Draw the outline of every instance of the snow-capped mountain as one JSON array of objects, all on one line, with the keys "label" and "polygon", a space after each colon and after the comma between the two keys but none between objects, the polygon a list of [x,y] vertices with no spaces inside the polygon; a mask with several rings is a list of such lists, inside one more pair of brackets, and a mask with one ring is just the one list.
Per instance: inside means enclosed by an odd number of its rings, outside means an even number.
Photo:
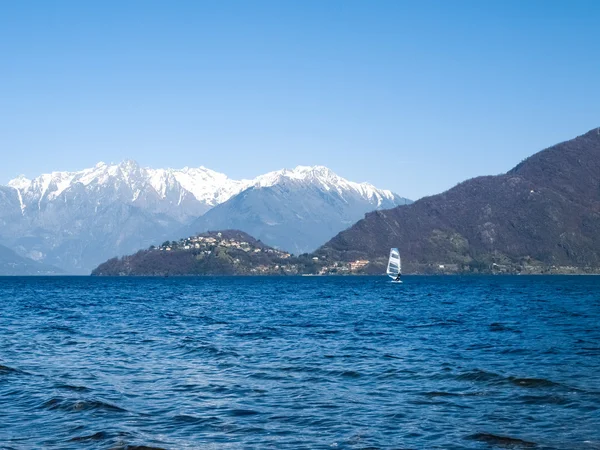
[{"label": "snow-capped mountain", "polygon": [[[221,212],[238,204],[238,211],[228,210],[233,224],[236,217],[251,215],[266,223],[271,231],[275,219],[281,224],[279,234],[296,233],[294,226],[286,228],[283,223],[290,223],[301,213],[304,218],[319,215],[314,233],[316,246],[351,224],[369,210],[394,206],[405,200],[388,191],[379,190],[366,183],[360,184],[347,181],[322,166],[308,167],[300,166],[293,170],[282,170],[262,175],[252,180],[232,180],[225,175],[206,168],[158,169],[140,167],[135,161],[127,160],[119,164],[98,163],[95,167],[74,172],[54,172],[29,179],[21,176],[0,187],[0,242],[29,258],[59,267],[70,273],[85,273],[107,258],[127,253],[177,237],[178,232],[215,207],[228,205],[209,217],[212,223],[224,223],[223,228],[233,228],[223,220],[215,221]],[[255,193],[277,192],[288,190],[287,197],[278,196],[280,202],[257,200],[242,202],[245,198],[254,198]],[[286,248],[289,241],[278,238],[269,242],[267,233],[258,233],[266,242]],[[261,208],[266,207],[278,209],[268,218]],[[290,250],[304,249],[308,244],[290,246]],[[307,227],[315,221],[295,219]],[[306,189],[314,195],[307,196]],[[256,208],[253,213],[246,208]]]},{"label": "snow-capped mountain", "polygon": [[132,204],[154,213],[165,213],[180,219],[200,215],[212,207],[226,200],[246,187],[250,182],[231,180],[225,175],[202,167],[196,168],[186,168],[179,170],[142,168],[135,161],[127,160],[121,163],[109,165],[101,162],[92,168],[76,172],[56,172],[42,175],[32,180],[22,176],[10,181],[8,185],[16,189],[23,214],[36,209],[40,212],[47,204],[60,199],[66,202],[71,193],[83,189],[95,202],[95,207],[101,207],[116,201]]},{"label": "snow-capped mountain", "polygon": [[349,181],[339,176],[325,166],[298,166],[292,170],[285,169],[271,172],[258,177],[251,182],[251,186],[259,188],[271,187],[277,184],[281,184],[292,181],[315,185],[328,192],[336,192],[341,195],[345,193],[351,193],[356,194],[370,203],[379,207],[388,201],[392,202],[399,197],[390,191],[377,189],[372,184],[366,183],[357,183]]},{"label": "snow-capped mountain", "polygon": [[269,173],[256,178],[247,189],[232,197],[227,201],[213,208],[181,232],[182,236],[211,230],[228,229],[238,229],[244,231],[268,244],[298,254],[311,251],[360,219],[369,211],[391,208],[412,202],[386,190],[380,190],[368,183],[355,183],[340,177],[324,166],[299,166],[292,170],[286,169]]}]

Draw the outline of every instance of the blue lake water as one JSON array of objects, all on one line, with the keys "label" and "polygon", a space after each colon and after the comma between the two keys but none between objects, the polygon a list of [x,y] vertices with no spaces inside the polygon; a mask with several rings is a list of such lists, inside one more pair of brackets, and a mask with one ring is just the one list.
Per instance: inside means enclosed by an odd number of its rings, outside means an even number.
[{"label": "blue lake water", "polygon": [[13,449],[134,449],[141,446],[169,449],[204,448],[377,449],[482,449],[493,448],[600,449],[600,277],[520,277],[406,277],[404,285],[391,284],[384,277],[194,278],[0,278],[0,448]]}]

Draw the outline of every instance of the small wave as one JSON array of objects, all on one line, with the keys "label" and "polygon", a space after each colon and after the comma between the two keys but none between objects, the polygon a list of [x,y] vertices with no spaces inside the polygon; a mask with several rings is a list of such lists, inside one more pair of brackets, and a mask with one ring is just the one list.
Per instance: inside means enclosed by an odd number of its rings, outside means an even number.
[{"label": "small wave", "polygon": [[469,409],[473,408],[470,406],[452,402],[450,399],[437,399],[434,397],[432,397],[428,399],[418,399],[410,400],[406,403],[413,405],[421,406],[425,406],[429,407],[433,405],[438,406],[442,406],[448,408]]},{"label": "small wave", "polygon": [[238,429],[239,434],[240,433],[245,433],[251,435],[257,435],[261,434],[265,432],[265,428],[257,427],[253,426],[255,427],[243,427]]},{"label": "small wave", "polygon": [[505,378],[495,373],[477,369],[471,371],[457,375],[456,378],[457,380],[470,381],[484,382],[499,381]]},{"label": "small wave", "polygon": [[69,334],[76,334],[76,332],[71,326],[58,324],[50,324],[44,327],[47,330],[62,332]]},{"label": "small wave", "polygon": [[200,391],[203,389],[201,385],[189,383],[186,383],[182,384],[174,385],[172,389],[177,392],[191,392]]},{"label": "small wave", "polygon": [[79,436],[71,438],[70,441],[76,442],[85,441],[105,440],[109,438],[109,437],[108,433],[101,431],[102,432],[98,432],[91,435],[83,436]]},{"label": "small wave", "polygon": [[581,347],[576,353],[577,355],[592,356],[600,355],[600,348],[596,347]]},{"label": "small wave", "polygon": [[420,328],[441,327],[453,327],[457,325],[461,325],[465,322],[460,319],[434,319],[430,322],[422,323],[418,323],[414,325],[407,325],[406,328]]},{"label": "small wave", "polygon": [[225,350],[220,348],[215,345],[206,343],[204,344],[199,343],[195,345],[189,344],[182,344],[178,346],[184,349],[186,354],[193,354],[200,353],[212,355],[221,357],[226,356],[240,356],[235,351]]},{"label": "small wave", "polygon": [[519,329],[500,323],[495,322],[491,324],[490,323],[489,330],[492,332],[504,332],[523,333]]},{"label": "small wave", "polygon": [[222,420],[215,416],[205,417],[199,417],[183,414],[178,415],[174,416],[173,420],[177,422],[189,424],[203,424],[220,423]]},{"label": "small wave", "polygon": [[511,376],[507,378],[509,382],[517,386],[531,388],[557,387],[561,386],[561,384],[542,378],[520,378]]},{"label": "small wave", "polygon": [[525,354],[530,352],[529,350],[522,348],[508,348],[503,350],[499,353],[506,355]]},{"label": "small wave", "polygon": [[550,380],[542,378],[531,378],[510,376],[506,377],[492,372],[488,372],[480,369],[475,369],[475,370],[460,374],[456,378],[457,380],[483,382],[496,384],[507,383],[517,386],[527,388],[544,388],[559,387],[564,386],[559,383],[554,382]]},{"label": "small wave", "polygon": [[111,448],[111,450],[166,450],[166,449],[162,447],[158,447],[142,445],[126,445],[124,446]]},{"label": "small wave", "polygon": [[3,365],[0,364],[0,374],[17,373],[25,373],[17,369]]},{"label": "small wave", "polygon": [[498,446],[508,448],[513,448],[517,447],[526,448],[532,448],[537,447],[536,443],[516,438],[505,436],[496,435],[489,433],[477,433],[470,436],[469,435],[469,439],[487,443],[494,446]]},{"label": "small wave", "polygon": [[352,370],[345,370],[347,371],[343,371],[339,372],[339,375],[343,377],[350,378],[358,378],[362,375],[360,373]]},{"label": "small wave", "polygon": [[486,394],[482,392],[467,392],[463,393],[463,392],[456,393],[441,391],[431,391],[429,392],[424,392],[421,394],[429,398],[442,397],[461,397],[482,396]]},{"label": "small wave", "polygon": [[347,358],[355,358],[356,356],[357,355],[349,354],[345,354],[333,355],[327,354],[323,357],[333,359],[338,358],[342,359]]},{"label": "small wave", "polygon": [[554,395],[546,395],[538,396],[528,395],[519,397],[519,400],[526,404],[543,405],[549,404],[552,405],[567,405],[572,403],[571,401],[563,397]]},{"label": "small wave", "polygon": [[87,392],[91,391],[91,389],[84,386],[78,386],[66,384],[60,384],[56,386],[59,389],[63,389],[76,392]]},{"label": "small wave", "polygon": [[261,413],[259,412],[254,410],[246,409],[234,409],[229,412],[230,414],[231,415],[236,417],[245,416],[257,415]]},{"label": "small wave", "polygon": [[264,339],[269,339],[274,337],[278,333],[271,330],[257,330],[253,331],[243,331],[235,332],[234,335],[238,337],[249,339],[255,338]]},{"label": "small wave", "polygon": [[51,410],[77,411],[100,410],[111,412],[127,412],[125,409],[109,403],[97,400],[79,400],[59,398],[55,397],[45,402],[41,407]]},{"label": "small wave", "polygon": [[405,376],[407,375],[412,377],[418,375],[417,372],[407,369],[403,369],[391,368],[380,372],[376,375],[375,375],[377,379],[389,379],[398,378],[404,375]]}]

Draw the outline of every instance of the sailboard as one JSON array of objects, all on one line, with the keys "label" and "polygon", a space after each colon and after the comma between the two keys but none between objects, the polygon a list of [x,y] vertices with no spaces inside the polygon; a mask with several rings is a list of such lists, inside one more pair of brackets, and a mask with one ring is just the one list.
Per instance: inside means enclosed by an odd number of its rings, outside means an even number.
[{"label": "sailboard", "polygon": [[401,273],[401,259],[399,251],[397,248],[391,248],[387,268],[387,274],[392,278],[392,282],[397,283],[403,283],[400,279]]}]

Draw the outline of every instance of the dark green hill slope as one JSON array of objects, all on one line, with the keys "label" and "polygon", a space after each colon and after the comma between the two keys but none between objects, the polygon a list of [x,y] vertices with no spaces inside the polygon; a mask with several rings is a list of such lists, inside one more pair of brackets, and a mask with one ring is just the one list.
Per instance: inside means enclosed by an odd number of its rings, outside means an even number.
[{"label": "dark green hill slope", "polygon": [[536,272],[545,271],[580,272],[597,271],[600,266],[600,133],[595,129],[586,134],[537,153],[504,175],[479,177],[464,182],[441,194],[424,198],[410,205],[370,213],[349,229],[340,233],[316,252],[319,256],[347,261],[363,258],[376,263],[372,270],[379,270],[391,247],[399,247],[406,267],[410,271],[426,272],[445,271],[483,271]]}]

